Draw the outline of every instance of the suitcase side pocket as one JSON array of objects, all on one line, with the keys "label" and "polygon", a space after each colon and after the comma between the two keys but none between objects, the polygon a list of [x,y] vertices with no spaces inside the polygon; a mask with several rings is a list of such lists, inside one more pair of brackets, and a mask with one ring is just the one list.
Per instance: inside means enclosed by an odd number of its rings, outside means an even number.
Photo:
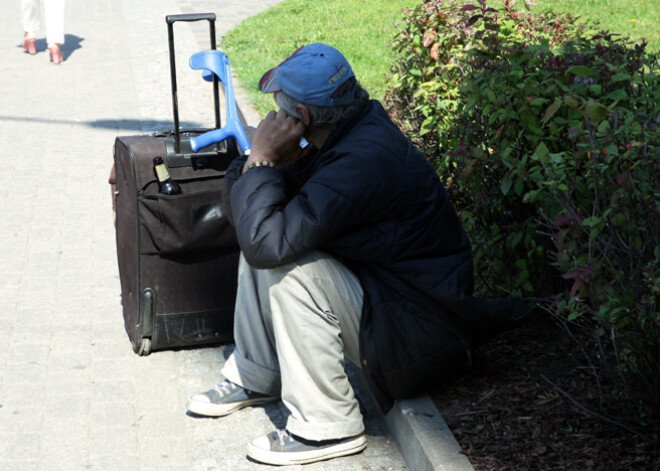
[{"label": "suitcase side pocket", "polygon": [[220,187],[221,182],[217,181],[216,188],[179,195],[144,194],[137,197],[140,214],[141,228],[145,236],[141,254],[157,254],[162,257],[175,259],[188,258],[193,260],[197,257],[217,256],[239,250],[234,229],[222,213],[221,204],[222,193]]}]

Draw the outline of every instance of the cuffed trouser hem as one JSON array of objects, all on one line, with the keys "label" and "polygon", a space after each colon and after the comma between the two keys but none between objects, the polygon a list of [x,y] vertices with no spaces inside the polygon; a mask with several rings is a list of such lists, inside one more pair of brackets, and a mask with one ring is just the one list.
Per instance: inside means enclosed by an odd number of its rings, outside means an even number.
[{"label": "cuffed trouser hem", "polygon": [[358,435],[365,431],[362,417],[338,423],[332,423],[304,422],[296,419],[290,415],[287,421],[286,429],[293,434],[309,440],[320,441],[334,439],[346,438]]},{"label": "cuffed trouser hem", "polygon": [[344,355],[359,359],[359,326],[364,294],[358,279],[348,268],[335,259],[322,252],[312,252],[289,264],[270,269],[251,268],[242,255],[240,260],[234,331],[236,349],[226,363],[222,373],[227,379],[253,391],[281,397],[284,404],[290,412],[289,431],[306,439],[321,440],[351,437],[364,431],[359,405],[345,372]]},{"label": "cuffed trouser hem", "polygon": [[281,392],[281,382],[279,372],[275,372],[257,364],[245,358],[236,348],[227,360],[220,373],[230,381],[246,389],[263,394],[267,394],[275,397],[279,397]]}]

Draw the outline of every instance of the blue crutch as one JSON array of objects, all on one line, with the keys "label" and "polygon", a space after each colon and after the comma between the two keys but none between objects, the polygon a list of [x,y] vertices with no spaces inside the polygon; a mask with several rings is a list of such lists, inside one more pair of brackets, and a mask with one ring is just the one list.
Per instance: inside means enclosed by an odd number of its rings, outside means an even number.
[{"label": "blue crutch", "polygon": [[189,60],[189,64],[192,69],[201,69],[204,80],[212,82],[214,74],[224,84],[225,90],[226,112],[226,124],[221,128],[210,131],[190,139],[191,148],[195,152],[203,148],[231,137],[235,138],[240,149],[245,153],[251,148],[250,141],[240,120],[234,96],[229,59],[224,52],[216,50],[208,50],[193,54]]}]

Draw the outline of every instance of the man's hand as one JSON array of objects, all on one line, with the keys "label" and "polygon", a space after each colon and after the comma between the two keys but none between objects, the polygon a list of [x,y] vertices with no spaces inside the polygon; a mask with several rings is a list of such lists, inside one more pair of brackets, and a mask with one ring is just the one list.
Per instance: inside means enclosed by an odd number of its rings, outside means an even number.
[{"label": "man's hand", "polygon": [[252,146],[250,155],[244,168],[243,173],[247,170],[247,166],[250,162],[263,161],[273,162],[277,168],[295,161],[300,154],[299,143],[304,134],[306,127],[303,122],[289,115],[285,111],[281,110],[277,112],[271,110],[260,124],[251,139]]}]

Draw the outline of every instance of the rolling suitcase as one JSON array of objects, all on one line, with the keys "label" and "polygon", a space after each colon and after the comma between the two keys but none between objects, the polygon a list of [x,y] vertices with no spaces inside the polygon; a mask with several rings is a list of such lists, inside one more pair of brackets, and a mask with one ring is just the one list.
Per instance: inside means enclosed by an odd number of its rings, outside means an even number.
[{"label": "rolling suitcase", "polygon": [[[173,37],[173,22],[209,20],[211,48],[215,49],[215,14],[192,14],[188,15],[171,15],[166,18],[168,27],[174,122],[174,131],[158,132],[148,136],[116,137],[114,149],[116,216],[116,240],[125,327],[136,353],[146,355],[155,350],[232,341],[234,304],[236,295],[239,248],[234,230],[221,211],[221,185],[227,166],[238,153],[235,140],[230,138],[194,154],[190,147],[190,138],[209,130],[179,130],[179,123]],[[182,195],[166,195],[159,193],[159,185],[153,170],[153,159],[160,155],[166,163],[170,176],[182,187]],[[218,80],[213,78],[216,129],[220,127]]]}]

